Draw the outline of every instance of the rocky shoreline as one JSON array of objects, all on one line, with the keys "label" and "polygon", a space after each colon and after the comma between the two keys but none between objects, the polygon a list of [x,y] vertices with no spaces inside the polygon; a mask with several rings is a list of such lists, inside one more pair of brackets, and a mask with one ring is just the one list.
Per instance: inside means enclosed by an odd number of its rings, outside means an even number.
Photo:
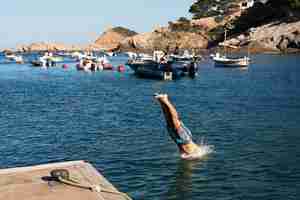
[{"label": "rocky shoreline", "polygon": [[[147,52],[157,49],[166,49],[173,50],[176,46],[182,49],[213,50],[215,46],[209,47],[209,40],[207,36],[202,33],[197,33],[185,31],[173,31],[165,27],[156,29],[152,32],[139,34],[124,28],[121,29],[129,33],[120,34],[118,30],[121,28],[117,27],[104,32],[94,43],[80,46],[78,45],[68,45],[61,43],[49,43],[43,42],[37,43],[33,43],[29,45],[21,45],[16,48],[16,51],[21,52],[44,51],[89,51],[93,50],[116,51],[124,51]],[[300,53],[300,21],[291,23],[281,22],[283,23],[273,22],[256,28],[250,33],[242,33],[223,42],[223,44],[237,46],[238,48],[231,51],[244,51],[249,49],[252,53]]]}]

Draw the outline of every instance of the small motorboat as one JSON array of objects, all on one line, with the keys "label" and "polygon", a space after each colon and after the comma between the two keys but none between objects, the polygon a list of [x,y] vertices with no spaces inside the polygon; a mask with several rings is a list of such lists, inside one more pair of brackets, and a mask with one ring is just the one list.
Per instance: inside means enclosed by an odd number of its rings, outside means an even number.
[{"label": "small motorboat", "polygon": [[219,53],[215,53],[217,54],[212,58],[214,62],[216,68],[217,67],[248,67],[250,61],[249,57],[245,56],[244,57],[230,58],[225,55],[221,56]]},{"label": "small motorboat", "polygon": [[6,53],[5,58],[8,60],[13,61],[17,63],[18,64],[23,64],[24,63],[23,58],[21,55],[7,54]]},{"label": "small motorboat", "polygon": [[137,76],[145,78],[150,78],[164,80],[171,80],[176,79],[180,77],[180,73],[178,69],[173,68],[171,63],[160,63],[153,61],[129,61],[127,64],[134,72]]},{"label": "small motorboat", "polygon": [[77,70],[80,70],[89,71],[87,70],[94,71],[109,70],[113,70],[113,66],[111,65],[109,61],[106,57],[107,56],[103,56],[101,57],[89,57],[81,59],[78,65],[77,66]]},{"label": "small motorboat", "polygon": [[225,29],[224,36],[224,42],[218,44],[224,48],[224,52],[222,56],[221,53],[217,52],[216,54],[211,54],[211,57],[214,62],[215,67],[238,67],[245,68],[249,66],[250,62],[250,59],[249,54],[250,56],[249,49],[248,50],[248,56],[240,57],[229,57],[227,54],[226,48],[228,48],[237,49],[238,47],[228,44],[226,44],[227,34],[227,29]]},{"label": "small motorboat", "polygon": [[197,74],[198,66],[197,68],[197,63],[195,59],[184,57],[171,56],[173,55],[168,56],[161,51],[154,51],[152,59],[148,56],[140,57],[135,58],[137,59],[132,59],[128,60],[127,64],[134,72],[137,76],[147,78],[151,78],[163,80],[172,80],[177,79],[183,76],[187,73],[190,77],[194,78]]},{"label": "small motorboat", "polygon": [[62,58],[60,57],[56,57],[52,55],[54,54],[46,52],[43,57],[42,55],[41,57],[40,57],[36,60],[31,61],[32,66],[37,67],[51,67],[56,66],[57,61],[58,62],[61,62],[62,60]]},{"label": "small motorboat", "polygon": [[103,70],[103,66],[99,63],[94,61],[94,60],[87,59],[83,59],[79,61],[81,62],[80,63],[76,65],[77,70],[82,71],[98,71]]}]

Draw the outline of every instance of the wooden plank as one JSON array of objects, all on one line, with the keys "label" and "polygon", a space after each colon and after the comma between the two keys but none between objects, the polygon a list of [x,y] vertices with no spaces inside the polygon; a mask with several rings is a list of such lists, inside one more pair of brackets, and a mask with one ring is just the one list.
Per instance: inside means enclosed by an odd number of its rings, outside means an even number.
[{"label": "wooden plank", "polygon": [[74,161],[70,162],[58,163],[27,167],[0,170],[0,200],[59,200],[83,200],[81,199],[90,200],[125,200],[126,198],[119,194],[92,191],[90,190],[67,185],[50,179],[50,171],[54,169],[65,169],[69,171],[71,177],[82,184],[87,185],[97,185],[104,189],[104,188],[115,192],[118,192],[116,188],[110,183],[90,164],[84,161]]}]

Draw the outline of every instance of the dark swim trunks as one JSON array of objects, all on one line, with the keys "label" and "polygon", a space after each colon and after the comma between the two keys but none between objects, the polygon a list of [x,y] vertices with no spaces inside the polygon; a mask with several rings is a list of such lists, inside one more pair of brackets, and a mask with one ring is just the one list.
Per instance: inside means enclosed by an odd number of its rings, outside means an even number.
[{"label": "dark swim trunks", "polygon": [[168,132],[173,140],[174,140],[177,145],[184,145],[190,143],[192,140],[192,135],[189,129],[181,122],[181,127],[177,130],[174,129],[170,127],[167,127],[168,131]]}]

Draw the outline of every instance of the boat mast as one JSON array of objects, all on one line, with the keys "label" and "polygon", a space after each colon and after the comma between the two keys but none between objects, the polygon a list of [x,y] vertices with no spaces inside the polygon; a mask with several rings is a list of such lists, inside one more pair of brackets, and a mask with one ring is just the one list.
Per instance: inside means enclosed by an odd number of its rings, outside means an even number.
[{"label": "boat mast", "polygon": [[248,55],[248,58],[250,58],[250,47],[252,39],[253,28],[250,28],[249,33],[249,38],[248,49],[247,47],[248,53],[247,51]]},{"label": "boat mast", "polygon": [[227,28],[225,28],[224,37],[224,53],[226,57],[227,55],[227,49],[225,43],[227,39]]}]

